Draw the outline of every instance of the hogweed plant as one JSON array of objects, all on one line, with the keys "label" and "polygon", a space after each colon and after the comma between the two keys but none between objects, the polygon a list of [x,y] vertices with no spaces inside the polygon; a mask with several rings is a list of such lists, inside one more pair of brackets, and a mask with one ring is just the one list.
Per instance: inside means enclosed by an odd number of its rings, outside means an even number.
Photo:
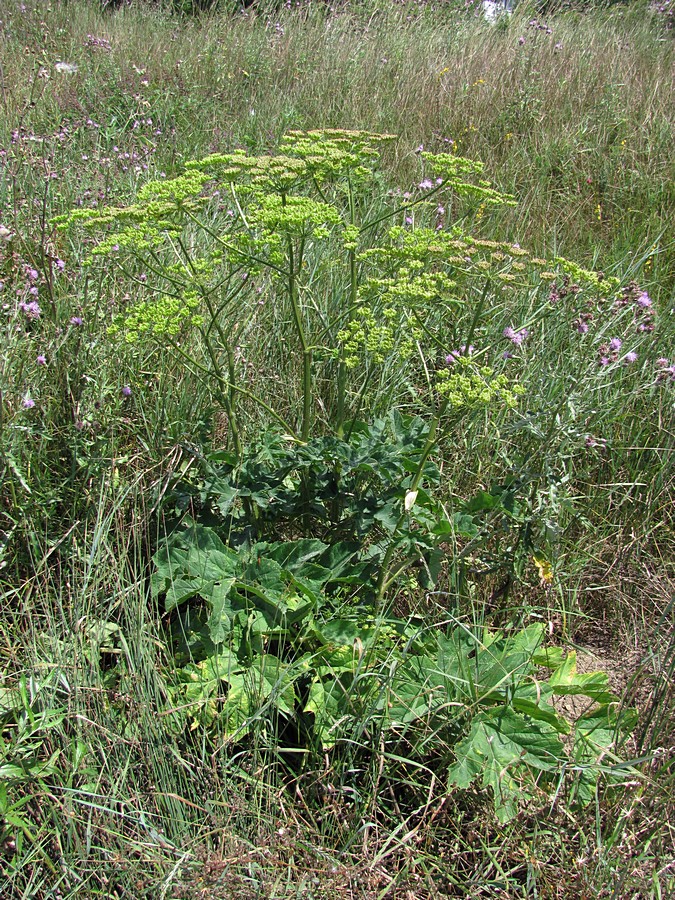
[{"label": "hogweed plant", "polygon": [[[615,746],[621,723],[605,681],[576,675],[572,656],[541,657],[543,631],[538,625],[514,636],[477,632],[446,618],[447,646],[385,611],[385,601],[414,566],[419,584],[435,587],[445,562],[447,541],[461,535],[475,560],[494,535],[495,522],[517,523],[520,542],[550,582],[552,549],[544,535],[535,543],[532,513],[545,471],[550,447],[581,440],[585,450],[601,447],[603,438],[589,431],[604,394],[637,370],[654,325],[651,301],[643,291],[560,258],[537,259],[517,244],[483,238],[477,229],[487,207],[515,203],[483,179],[481,164],[454,154],[419,152],[419,181],[406,191],[388,185],[381,156],[394,136],[332,129],[286,133],[276,154],[220,153],[187,163],[182,176],[146,183],[130,206],[78,209],[54,221],[60,229],[83,228],[89,248],[86,266],[102,266],[107,277],[129,289],[108,330],[123,343],[165,346],[210,389],[226,415],[231,447],[212,457],[203,483],[187,493],[200,497],[156,554],[154,589],[170,612],[179,670],[171,701],[184,715],[177,724],[213,728],[231,741],[242,739],[256,721],[296,730],[296,740],[324,752],[366,717],[374,731],[402,737],[421,728],[456,749],[449,780],[468,787],[488,759],[482,782],[492,787],[501,818],[511,817],[526,772],[531,793],[565,757],[557,735],[569,728],[549,703],[554,693],[582,693],[599,704],[579,728],[575,753],[580,795],[591,796],[586,766]],[[460,513],[449,511],[424,488],[441,481],[432,457],[443,444],[482,419],[501,429],[509,418],[531,439],[523,465],[542,452],[541,472],[469,501]],[[260,337],[261,317],[271,304],[273,318],[290,320],[295,346],[287,348],[297,387],[280,400],[272,395],[265,370],[254,374],[242,363],[242,346]],[[564,331],[556,346],[586,341],[585,363],[576,362],[561,396],[528,379],[527,354]],[[377,372],[389,366],[406,373],[414,389],[418,418],[392,414],[372,420]],[[256,437],[246,423],[255,409],[273,428]],[[534,677],[534,666],[548,663],[554,674],[544,690]],[[449,732],[437,724],[438,709],[457,710]],[[647,390],[661,390],[668,367],[661,362]],[[210,514],[199,523],[199,506]]]},{"label": "hogweed plant", "polygon": [[[619,295],[619,279],[586,270],[568,259],[539,259],[517,244],[482,238],[468,229],[488,207],[516,203],[482,178],[482,164],[451,153],[428,153],[419,147],[420,180],[407,191],[386,184],[381,152],[396,139],[391,135],[329,129],[285,134],[276,155],[252,156],[240,150],[188,162],[184,175],[145,184],[131,206],[78,209],[55,220],[60,230],[78,225],[94,237],[85,265],[102,264],[116,282],[123,278],[129,290],[110,327],[109,335],[129,345],[152,342],[171,349],[183,364],[208,385],[226,414],[235,473],[251,452],[241,412],[257,406],[296,448],[324,434],[348,441],[360,411],[373,403],[368,391],[378,369],[393,363],[411,376],[427,426],[426,444],[400,490],[401,510],[382,556],[376,591],[377,605],[416,553],[390,571],[403,532],[419,529],[412,516],[428,457],[461,423],[486,411],[495,423],[527,393],[540,396],[542,410],[519,410],[520,428],[530,432],[543,451],[579,431],[580,406],[586,411],[585,449],[604,445],[592,420],[602,421],[601,394],[641,365],[637,345],[650,338],[654,326],[651,299],[633,285]],[[265,371],[255,374],[242,364],[242,344],[259,340],[261,314],[272,305],[274,319],[290,318],[296,340],[288,355],[301,361],[296,367],[298,388],[281,401],[272,398]],[[567,329],[566,343],[595,341],[581,369],[576,359],[567,389],[550,399],[540,384],[528,384],[528,346],[545,347],[549,335]],[[526,321],[515,323],[507,317],[512,309],[526,310]],[[301,396],[301,414],[294,414],[294,396]],[[248,499],[254,529],[259,518]],[[312,505],[304,486],[305,507]]]}]

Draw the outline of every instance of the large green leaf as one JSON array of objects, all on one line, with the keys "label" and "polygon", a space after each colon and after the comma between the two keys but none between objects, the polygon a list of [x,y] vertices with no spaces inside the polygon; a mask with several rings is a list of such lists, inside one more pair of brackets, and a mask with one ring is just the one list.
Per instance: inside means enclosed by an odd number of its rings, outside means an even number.
[{"label": "large green leaf", "polygon": [[197,664],[191,664],[180,670],[180,682],[173,690],[173,700],[187,708],[190,718],[196,723],[210,724],[217,720],[227,736],[242,736],[251,723],[253,717],[258,715],[263,707],[268,707],[271,716],[279,712],[289,716],[293,714],[295,705],[294,670],[275,656],[267,654],[258,655],[250,666],[243,666],[233,652],[218,653]]},{"label": "large green leaf", "polygon": [[211,591],[211,610],[208,622],[208,628],[211,641],[215,644],[223,643],[229,635],[231,630],[231,622],[235,613],[231,600],[232,589],[235,579],[231,577],[223,580],[214,585]]},{"label": "large green leaf", "polygon": [[465,629],[456,628],[449,637],[439,637],[439,663],[456,681],[460,693],[470,704],[500,702],[532,670],[532,659],[543,637],[543,626],[539,623],[534,623],[521,631],[505,638],[484,630],[475,632]]},{"label": "large green leaf", "polygon": [[339,735],[338,729],[341,717],[340,712],[344,699],[344,689],[337,679],[329,679],[325,681],[319,677],[314,680],[310,686],[304,712],[314,714],[314,733],[323,750],[327,750],[333,747]]},{"label": "large green leaf", "polygon": [[596,707],[580,717],[575,724],[575,738],[572,756],[578,768],[578,776],[576,786],[577,798],[584,804],[591,802],[594,796],[598,779],[602,775],[610,781],[625,778],[626,774],[625,767],[614,771],[612,764],[615,758],[617,738],[630,732],[636,724],[637,715],[634,709],[619,710],[618,704],[614,703]]},{"label": "large green leaf", "polygon": [[552,727],[559,733],[567,735],[570,731],[570,723],[554,709],[552,702],[553,692],[547,682],[543,682],[533,679],[519,683],[514,689],[505,695],[515,710],[534,719],[548,723]]},{"label": "large green leaf", "polygon": [[577,671],[577,661],[576,652],[570,652],[565,660],[552,674],[548,682],[554,693],[560,695],[582,695],[590,698],[601,704],[607,704],[617,699],[609,690],[608,675],[603,672],[596,672],[580,674]]},{"label": "large green leaf", "polygon": [[565,751],[555,729],[546,723],[520,714],[510,707],[480,711],[473,719],[469,735],[455,746],[456,761],[449,769],[449,781],[462,788],[467,788],[480,774],[482,787],[492,789],[497,817],[503,824],[514,817],[518,810],[519,801],[534,793],[535,785],[534,772],[549,772],[559,767]]},{"label": "large green leaf", "polygon": [[159,549],[154,558],[155,570],[151,582],[152,591],[155,596],[165,594],[165,610],[170,611],[195,595],[208,596],[214,585],[235,575],[238,564],[238,554],[225,546],[213,530],[199,525],[195,525],[168,539],[165,545]]},{"label": "large green leaf", "polygon": [[296,541],[255,545],[253,549],[278,563],[281,568],[289,571],[296,572],[306,563],[311,560],[315,560],[322,555],[327,548],[326,544],[317,539],[300,539]]}]

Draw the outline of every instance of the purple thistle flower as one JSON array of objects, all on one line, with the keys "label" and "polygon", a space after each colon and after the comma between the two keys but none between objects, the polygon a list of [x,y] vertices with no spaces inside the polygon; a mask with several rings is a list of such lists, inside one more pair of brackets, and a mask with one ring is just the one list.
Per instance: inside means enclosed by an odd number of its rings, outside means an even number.
[{"label": "purple thistle flower", "polygon": [[589,329],[588,323],[584,321],[579,321],[573,324],[575,328],[579,334],[586,334]]},{"label": "purple thistle flower", "polygon": [[29,320],[37,320],[41,314],[41,309],[37,301],[30,301],[29,303],[21,302],[19,305],[26,316]]},{"label": "purple thistle flower", "polygon": [[637,361],[638,357],[637,353],[633,351],[629,351],[625,356],[623,361],[627,364],[631,364]]},{"label": "purple thistle flower", "polygon": [[602,356],[599,361],[600,366],[604,367],[608,365],[610,362],[610,358],[606,356]]},{"label": "purple thistle flower", "polygon": [[639,295],[636,302],[639,307],[644,309],[648,308],[652,306],[652,302],[647,292],[642,291]]},{"label": "purple thistle flower", "polygon": [[609,343],[609,349],[614,352],[618,352],[621,348],[623,343],[621,339],[617,338],[612,338]]},{"label": "purple thistle flower", "polygon": [[418,186],[419,190],[428,190],[432,189],[434,185],[431,180],[427,178],[420,182]]},{"label": "purple thistle flower", "polygon": [[37,286],[34,285],[30,287],[29,292],[32,296],[37,297],[39,294],[39,290]]},{"label": "purple thistle flower", "polygon": [[520,36],[518,40],[518,44],[521,46],[525,44],[525,40],[526,40],[524,36]]},{"label": "purple thistle flower", "polygon": [[503,336],[511,341],[514,346],[520,347],[525,339],[529,336],[529,331],[525,328],[516,331],[510,326],[503,330]]},{"label": "purple thistle flower", "polygon": [[126,385],[122,387],[121,392],[122,396],[126,398],[130,397],[132,394],[132,390],[130,386]]},{"label": "purple thistle flower", "polygon": [[24,409],[30,409],[35,407],[35,401],[27,394],[22,401],[22,405]]},{"label": "purple thistle flower", "polygon": [[45,366],[47,363],[46,357],[42,354],[39,354],[36,359],[36,363],[41,366]]},{"label": "purple thistle flower", "polygon": [[60,272],[64,271],[65,267],[65,262],[61,259],[60,258],[55,260],[55,263],[56,267]]},{"label": "purple thistle flower", "polygon": [[83,320],[81,317],[77,316],[73,316],[70,320],[70,324],[77,327],[81,326],[83,324]]},{"label": "purple thistle flower", "polygon": [[445,358],[446,365],[453,365],[461,356],[466,355],[471,356],[474,351],[474,345],[469,345],[468,349],[466,345],[462,345],[459,349],[452,350]]}]

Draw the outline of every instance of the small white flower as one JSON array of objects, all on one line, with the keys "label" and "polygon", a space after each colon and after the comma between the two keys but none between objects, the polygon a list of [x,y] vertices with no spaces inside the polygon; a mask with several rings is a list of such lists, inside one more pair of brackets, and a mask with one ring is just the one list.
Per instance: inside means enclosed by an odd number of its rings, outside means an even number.
[{"label": "small white flower", "polygon": [[55,69],[58,73],[62,74],[71,75],[77,73],[78,69],[78,65],[60,61],[55,64]]},{"label": "small white flower", "polygon": [[6,242],[10,241],[13,236],[12,232],[5,226],[0,224],[0,240]]}]

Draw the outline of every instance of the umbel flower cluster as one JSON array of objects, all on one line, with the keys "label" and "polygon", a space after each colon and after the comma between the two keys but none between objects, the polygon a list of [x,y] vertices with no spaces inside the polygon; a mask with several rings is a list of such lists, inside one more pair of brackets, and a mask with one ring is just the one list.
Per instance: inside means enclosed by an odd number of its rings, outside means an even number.
[{"label": "umbel flower cluster", "polygon": [[205,366],[233,406],[237,388],[236,342],[242,328],[256,316],[262,290],[291,315],[302,360],[303,437],[307,438],[312,414],[316,358],[336,367],[338,428],[345,415],[349,397],[358,394],[357,380],[392,358],[403,361],[417,351],[435,374],[435,394],[453,408],[497,402],[513,406],[520,390],[475,358],[464,356],[452,370],[431,363],[442,352],[449,326],[471,318],[479,297],[517,290],[535,290],[572,277],[579,292],[594,296],[617,286],[567,261],[535,258],[517,244],[478,238],[451,221],[491,206],[515,203],[484,180],[482,164],[453,154],[421,152],[418,157],[423,177],[411,191],[388,190],[381,171],[382,155],[395,136],[359,131],[327,129],[285,134],[275,155],[251,155],[240,149],[188,162],[183,175],[143,185],[131,206],[79,209],[54,221],[60,229],[78,225],[97,236],[86,263],[111,259],[132,287],[130,302],[115,315],[109,332],[131,343],[151,338],[174,345],[188,328],[197,329],[203,339]]}]

